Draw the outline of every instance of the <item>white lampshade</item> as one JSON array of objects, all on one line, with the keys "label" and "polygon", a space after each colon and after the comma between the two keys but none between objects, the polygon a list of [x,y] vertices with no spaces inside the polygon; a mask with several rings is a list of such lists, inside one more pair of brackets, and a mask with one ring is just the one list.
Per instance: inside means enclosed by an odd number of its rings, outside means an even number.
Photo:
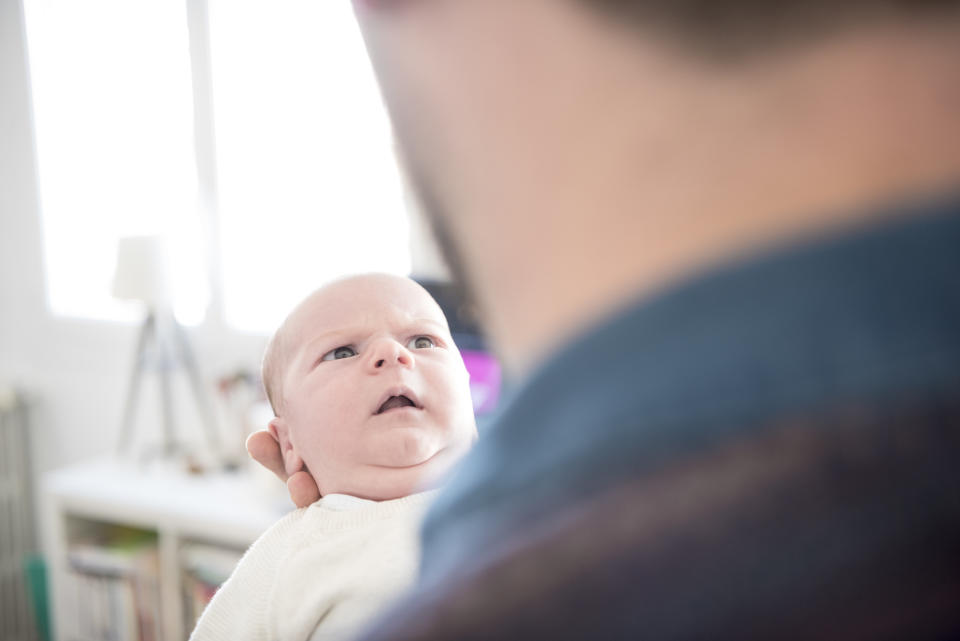
[{"label": "white lampshade", "polygon": [[113,296],[119,299],[141,301],[152,307],[170,305],[170,291],[165,248],[163,240],[160,236],[135,236],[120,238],[117,245],[117,257],[113,285]]}]

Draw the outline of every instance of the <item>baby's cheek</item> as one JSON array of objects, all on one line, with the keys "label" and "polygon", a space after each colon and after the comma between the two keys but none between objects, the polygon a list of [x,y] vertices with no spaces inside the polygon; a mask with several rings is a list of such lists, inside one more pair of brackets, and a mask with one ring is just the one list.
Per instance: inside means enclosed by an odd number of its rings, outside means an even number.
[{"label": "baby's cheek", "polygon": [[346,416],[358,413],[361,407],[364,403],[355,387],[346,381],[331,386],[328,391],[329,407],[339,415]]}]

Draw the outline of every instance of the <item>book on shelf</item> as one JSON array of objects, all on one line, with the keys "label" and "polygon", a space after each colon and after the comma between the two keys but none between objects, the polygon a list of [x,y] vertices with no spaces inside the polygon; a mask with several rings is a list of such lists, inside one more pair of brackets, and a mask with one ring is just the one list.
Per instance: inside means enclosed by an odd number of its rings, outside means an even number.
[{"label": "book on shelf", "polygon": [[65,620],[66,628],[61,636],[69,641],[157,641],[159,637],[159,572],[158,553],[155,534],[124,528],[106,526],[94,534],[79,538],[68,547],[67,556],[68,567],[64,577]]}]

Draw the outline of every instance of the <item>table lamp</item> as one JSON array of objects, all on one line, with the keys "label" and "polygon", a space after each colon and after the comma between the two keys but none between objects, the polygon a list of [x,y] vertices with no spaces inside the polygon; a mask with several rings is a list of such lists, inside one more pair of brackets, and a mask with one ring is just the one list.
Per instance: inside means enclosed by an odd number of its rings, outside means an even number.
[{"label": "table lamp", "polygon": [[119,238],[112,296],[119,299],[139,301],[144,307],[144,318],[140,330],[124,406],[118,450],[122,453],[129,448],[135,425],[134,417],[144,376],[155,375],[158,383],[163,433],[161,455],[166,458],[176,455],[181,449],[175,435],[173,405],[172,375],[182,369],[186,375],[209,443],[214,452],[219,452],[216,423],[211,404],[203,386],[197,363],[182,326],[177,322],[172,310],[171,293],[164,242],[160,236],[135,236]]}]

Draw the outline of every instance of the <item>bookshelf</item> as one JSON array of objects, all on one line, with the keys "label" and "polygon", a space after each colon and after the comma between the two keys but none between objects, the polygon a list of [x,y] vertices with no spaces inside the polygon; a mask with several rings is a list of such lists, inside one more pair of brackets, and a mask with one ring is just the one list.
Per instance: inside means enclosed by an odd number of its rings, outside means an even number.
[{"label": "bookshelf", "polygon": [[268,482],[250,471],[193,476],[166,464],[143,466],[107,459],[87,462],[49,473],[43,478],[44,545],[50,576],[54,635],[60,641],[112,640],[177,641],[187,638],[199,609],[246,549],[260,534],[292,507],[278,481]]}]

